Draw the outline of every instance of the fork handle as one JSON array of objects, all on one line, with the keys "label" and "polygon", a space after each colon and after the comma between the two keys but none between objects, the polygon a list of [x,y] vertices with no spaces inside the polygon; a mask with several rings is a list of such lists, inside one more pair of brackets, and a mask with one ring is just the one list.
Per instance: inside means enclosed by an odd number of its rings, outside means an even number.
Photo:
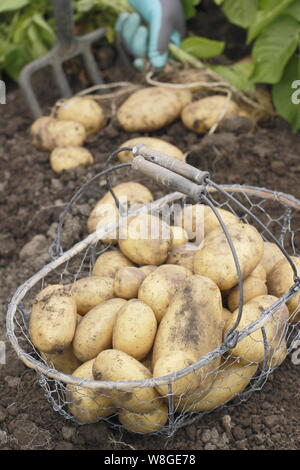
[{"label": "fork handle", "polygon": [[75,38],[74,30],[73,11],[72,0],[52,0],[53,4],[56,27],[57,44],[66,49],[70,48],[74,42]]}]

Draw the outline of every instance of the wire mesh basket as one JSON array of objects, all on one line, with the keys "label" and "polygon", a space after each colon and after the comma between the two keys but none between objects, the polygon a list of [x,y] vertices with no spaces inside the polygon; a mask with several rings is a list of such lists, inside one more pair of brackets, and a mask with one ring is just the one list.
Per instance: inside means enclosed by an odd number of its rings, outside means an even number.
[{"label": "wire mesh basket", "polygon": [[[203,415],[223,406],[229,406],[247,400],[251,393],[262,388],[269,375],[285,358],[299,337],[299,298],[300,282],[295,261],[300,249],[299,217],[300,213],[300,201],[289,195],[255,187],[236,185],[218,185],[211,181],[208,173],[142,146],[118,150],[111,157],[124,150],[131,150],[135,158],[129,163],[116,165],[108,168],[81,187],[66,207],[58,226],[56,239],[51,248],[53,261],[38,272],[18,288],[9,306],[7,316],[7,335],[20,360],[37,372],[39,382],[53,408],[67,419],[83,424],[104,420],[116,427],[120,426],[137,433],[157,433],[169,437],[179,428],[193,422]],[[92,360],[87,362],[84,373],[66,374],[56,369],[50,355],[45,355],[34,346],[29,335],[29,320],[33,302],[37,294],[48,284],[60,284],[69,285],[77,280],[91,275],[98,256],[115,247],[102,241],[108,233],[117,228],[118,224],[110,224],[100,228],[66,251],[61,247],[61,234],[68,214],[75,210],[78,201],[91,199],[92,195],[97,197],[109,188],[121,213],[122,207],[112,188],[115,181],[132,179],[132,173],[143,175],[143,182],[151,177],[166,192],[152,203],[121,215],[123,221],[145,212],[160,217],[172,213],[171,209],[176,205],[182,209],[188,204],[201,204],[209,207],[221,227],[232,254],[237,273],[238,305],[235,320],[222,336],[217,346],[171,373],[158,377],[152,376],[148,358],[143,362],[149,373],[144,379],[126,380],[126,375],[120,380],[94,380]],[[235,243],[219,209],[225,209],[235,215],[245,224],[251,224],[258,230],[264,241],[276,244],[289,267],[293,280],[286,291],[265,308],[260,307],[260,314],[255,320],[243,321],[248,315],[244,311],[244,277]],[[259,346],[263,356],[256,360],[243,360],[232,353],[238,345],[250,338],[249,349]],[[268,333],[271,321],[273,325],[273,334]],[[288,316],[286,304],[290,306]],[[223,299],[227,293],[222,291]],[[185,384],[185,389],[178,385]]]}]

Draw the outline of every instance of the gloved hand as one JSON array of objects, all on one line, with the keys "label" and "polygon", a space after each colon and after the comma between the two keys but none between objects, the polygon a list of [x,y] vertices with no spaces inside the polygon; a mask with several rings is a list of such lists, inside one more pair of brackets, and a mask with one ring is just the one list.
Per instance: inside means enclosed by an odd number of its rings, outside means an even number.
[{"label": "gloved hand", "polygon": [[[148,56],[152,65],[159,68],[163,67],[166,63],[168,59],[168,43],[172,42],[179,46],[186,33],[184,11],[180,0],[128,0],[128,3],[138,12],[133,14],[123,13],[120,15],[115,28],[122,40],[126,48],[127,52],[135,57],[134,64],[136,68],[141,69],[144,63],[144,58]],[[141,19],[146,23],[147,27],[141,24]]]}]

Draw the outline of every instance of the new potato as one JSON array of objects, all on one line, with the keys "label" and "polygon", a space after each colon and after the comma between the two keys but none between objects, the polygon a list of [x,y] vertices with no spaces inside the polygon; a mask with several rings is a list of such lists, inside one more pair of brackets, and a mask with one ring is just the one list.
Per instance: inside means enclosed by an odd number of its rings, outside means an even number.
[{"label": "new potato", "polygon": [[[167,155],[174,158],[178,160],[185,161],[185,157],[183,153],[180,149],[173,145],[161,139],[150,137],[138,137],[126,141],[119,147],[133,147],[142,144],[149,148]],[[133,153],[129,150],[121,152],[118,155],[119,160],[124,163],[129,162],[133,160]]]},{"label": "new potato", "polygon": [[31,132],[33,139],[33,144],[38,148],[42,150],[52,151],[56,148],[67,147],[71,146],[76,147],[81,147],[84,143],[87,137],[85,129],[80,123],[72,121],[62,121],[52,118],[40,118],[40,121],[33,124],[31,128]]},{"label": "new potato", "polygon": [[55,117],[59,120],[64,120],[77,122],[84,126],[85,129],[88,136],[97,133],[105,126],[106,122],[104,112],[101,106],[93,99],[85,97],[78,97],[74,97],[69,99],[60,100],[55,110]]},{"label": "new potato", "polygon": [[52,151],[50,158],[50,164],[52,169],[55,173],[59,173],[65,170],[74,169],[72,168],[80,167],[84,168],[85,167],[93,164],[94,160],[92,154],[86,149],[82,147],[77,147],[72,146],[68,147],[57,148]]},{"label": "new potato", "polygon": [[90,310],[97,305],[106,300],[110,299],[114,297],[114,289],[113,291],[114,282],[112,278],[101,276],[91,276],[89,277],[85,277],[73,283],[70,288],[70,294],[76,303],[77,309],[77,313],[84,315]]},{"label": "new potato", "polygon": [[269,242],[264,242],[264,252],[263,257],[261,261],[262,266],[264,267],[267,275],[269,275],[272,270],[279,261],[286,259],[284,255],[280,249],[275,243]]},{"label": "new potato", "polygon": [[59,353],[55,353],[51,354],[47,353],[41,353],[42,357],[47,361],[47,363],[53,364],[54,368],[59,371],[65,374],[69,375],[73,373],[82,363],[75,357],[72,345],[69,345],[66,349]]},{"label": "new potato", "polygon": [[146,276],[144,272],[140,269],[136,267],[124,267],[120,268],[116,274],[114,282],[114,291],[116,296],[127,300],[135,298],[138,296],[138,292],[141,285]]},{"label": "new potato", "polygon": [[133,263],[120,252],[120,250],[113,250],[115,251],[110,250],[103,253],[98,257],[93,268],[92,274],[95,276],[103,276],[110,277],[114,279],[116,274],[118,270],[124,267],[128,267],[133,266]]},{"label": "new potato", "polygon": [[197,251],[197,247],[191,243],[187,243],[181,246],[171,249],[165,264],[173,264],[178,265],[184,267],[194,273],[194,257]]},{"label": "new potato", "polygon": [[[266,281],[256,277],[255,278],[252,274],[244,280],[243,285],[243,302],[246,303],[252,299],[261,295],[267,295],[268,291]],[[240,301],[240,295],[239,286],[235,286],[230,292],[227,299],[229,310],[232,312],[238,308]]]},{"label": "new potato", "polygon": [[157,431],[163,427],[167,423],[168,419],[168,409],[165,404],[161,403],[156,409],[147,413],[143,414],[134,413],[126,410],[121,410],[118,417],[120,422],[127,430],[140,433],[151,433]]}]

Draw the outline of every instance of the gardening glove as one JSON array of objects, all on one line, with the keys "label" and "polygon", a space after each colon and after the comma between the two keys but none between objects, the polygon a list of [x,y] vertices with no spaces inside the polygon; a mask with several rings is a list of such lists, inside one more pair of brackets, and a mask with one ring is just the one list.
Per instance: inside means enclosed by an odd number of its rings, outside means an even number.
[{"label": "gardening glove", "polygon": [[[128,53],[135,57],[134,66],[138,69],[142,69],[144,64],[144,59],[148,56],[153,67],[162,68],[168,60],[168,45],[170,41],[179,46],[186,32],[184,11],[180,0],[128,0],[128,3],[135,9],[137,13],[123,13],[120,15],[115,28],[122,40]],[[146,23],[147,27],[141,24],[142,19]]]}]

